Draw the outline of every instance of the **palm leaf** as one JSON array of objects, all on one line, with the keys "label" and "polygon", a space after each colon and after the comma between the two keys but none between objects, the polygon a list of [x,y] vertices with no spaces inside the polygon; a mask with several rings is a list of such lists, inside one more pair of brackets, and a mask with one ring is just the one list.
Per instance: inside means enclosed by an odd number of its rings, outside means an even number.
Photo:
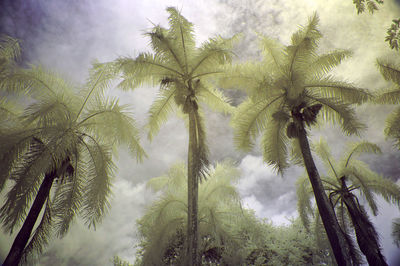
[{"label": "palm leaf", "polygon": [[148,124],[149,130],[148,137],[151,141],[156,133],[157,134],[162,124],[166,121],[168,117],[173,111],[176,107],[175,100],[174,102],[174,97],[176,93],[177,88],[171,87],[173,88],[167,88],[160,91],[156,100],[152,104],[149,111],[150,117],[149,115],[149,120]]},{"label": "palm leaf", "polygon": [[332,69],[338,65],[346,58],[350,57],[352,54],[352,52],[348,50],[339,50],[339,49],[328,53],[320,55],[312,62],[307,71],[311,75],[318,78],[324,75],[329,73]]},{"label": "palm leaf", "polygon": [[308,230],[310,229],[310,221],[309,216],[313,216],[313,209],[311,205],[311,190],[309,181],[307,176],[304,175],[296,181],[297,206],[297,209],[299,213],[303,226]]},{"label": "palm leaf", "polygon": [[115,167],[111,159],[111,150],[106,146],[101,144],[96,140],[92,138],[85,140],[84,145],[85,151],[84,156],[87,158],[85,163],[88,168],[84,170],[87,174],[86,181],[83,186],[82,214],[86,224],[90,227],[92,226],[95,228],[97,223],[101,221],[103,214],[107,212],[110,206],[109,200],[111,193],[111,179],[113,176]]},{"label": "palm leaf", "polygon": [[213,109],[213,110],[222,112],[226,114],[232,114],[234,109],[235,108],[230,105],[230,100],[220,91],[216,89],[207,87],[205,86],[201,86],[201,89],[198,95],[198,98],[203,102],[204,102]]},{"label": "palm leaf", "polygon": [[377,61],[377,66],[385,80],[391,81],[397,84],[398,85],[400,85],[400,67],[397,65],[387,60],[383,60],[379,59]]},{"label": "palm leaf", "polygon": [[284,169],[285,169],[289,166],[287,160],[287,148],[289,140],[286,134],[286,128],[287,122],[285,121],[276,120],[271,118],[267,118],[265,123],[269,126],[264,130],[264,133],[262,139],[263,155],[263,159],[267,164],[272,165],[274,169],[278,171],[278,173],[283,174]]},{"label": "palm leaf", "polygon": [[266,119],[271,114],[273,107],[279,104],[283,96],[279,96],[271,100],[269,99],[262,99],[256,102],[249,99],[242,103],[238,108],[232,119],[232,124],[234,127],[234,139],[235,143],[239,149],[250,150],[253,146],[253,141],[260,132],[266,128],[267,128]]}]

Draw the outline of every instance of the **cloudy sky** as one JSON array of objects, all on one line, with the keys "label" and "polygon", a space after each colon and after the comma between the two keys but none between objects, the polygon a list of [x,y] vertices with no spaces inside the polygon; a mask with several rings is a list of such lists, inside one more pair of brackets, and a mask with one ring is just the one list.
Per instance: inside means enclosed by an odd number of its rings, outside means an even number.
[{"label": "cloudy sky", "polygon": [[[0,5],[0,32],[22,39],[24,62],[39,64],[59,72],[65,77],[77,83],[83,83],[92,60],[109,61],[121,56],[134,56],[139,52],[148,50],[148,41],[142,34],[152,27],[152,23],[167,26],[167,6],[176,6],[188,20],[194,23],[197,41],[201,42],[218,34],[227,37],[243,31],[244,37],[236,49],[237,60],[258,58],[256,32],[267,34],[285,44],[289,43],[291,34],[307,22],[307,18],[316,11],[320,18],[320,29],[324,36],[320,44],[320,53],[338,48],[351,49],[355,54],[334,71],[335,75],[360,87],[371,89],[381,88],[387,85],[382,79],[375,66],[376,57],[391,57],[397,53],[390,50],[384,38],[392,19],[400,17],[400,7],[394,0],[387,0],[373,16],[367,13],[358,16],[351,0],[307,0],[182,0],[178,1],[102,0],[55,0],[51,1],[37,0],[2,0]],[[96,232],[88,231],[78,220],[63,240],[54,239],[41,260],[39,265],[111,265],[110,259],[116,254],[133,263],[137,235],[135,222],[155,197],[145,186],[146,179],[161,175],[176,161],[186,159],[188,137],[183,122],[174,117],[166,123],[151,144],[143,134],[142,141],[149,158],[139,165],[122,149],[117,160],[119,171],[114,181],[112,208]],[[277,176],[270,167],[263,164],[261,153],[257,148],[249,154],[235,151],[232,141],[232,132],[229,126],[229,117],[207,111],[207,132],[212,161],[234,158],[243,172],[239,188],[245,205],[256,210],[257,216],[270,219],[276,224],[288,223],[288,218],[296,216],[296,198],[294,182],[304,171],[297,167],[290,168],[283,177]],[[358,109],[359,118],[369,126],[363,137],[380,145],[384,152],[383,156],[367,156],[362,158],[376,171],[394,180],[400,180],[400,152],[393,149],[391,142],[383,138],[384,117],[393,109],[389,106],[363,106]],[[399,251],[392,243],[390,232],[392,218],[400,217],[399,211],[379,199],[380,215],[372,219],[380,232],[384,253],[392,266],[400,262]],[[155,97],[158,88],[139,88],[132,92],[110,92],[120,97],[120,102],[131,104],[138,123],[143,126],[146,122],[148,108]],[[342,132],[335,127],[328,125],[313,131],[313,137],[326,136],[335,156],[339,156],[346,140],[358,140],[354,137],[344,138]],[[0,232],[0,258],[7,254],[14,236],[8,236]],[[237,93],[231,93],[238,103],[240,99]]]}]

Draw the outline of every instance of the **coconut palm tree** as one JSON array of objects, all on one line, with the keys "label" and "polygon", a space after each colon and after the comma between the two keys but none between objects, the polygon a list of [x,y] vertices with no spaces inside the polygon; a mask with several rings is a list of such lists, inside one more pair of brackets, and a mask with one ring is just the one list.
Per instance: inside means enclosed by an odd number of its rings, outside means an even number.
[{"label": "coconut palm tree", "polygon": [[204,127],[201,102],[205,103],[215,110],[229,113],[232,109],[221,92],[213,88],[208,80],[222,71],[221,65],[229,61],[231,57],[231,47],[233,39],[225,39],[217,37],[204,42],[200,47],[196,47],[192,24],[183,17],[175,8],[167,8],[169,15],[169,29],[158,26],[154,26],[152,30],[146,34],[150,39],[150,45],[155,53],[141,53],[135,58],[119,58],[112,64],[105,65],[122,73],[122,82],[118,85],[124,89],[132,89],[143,84],[160,85],[160,91],[158,97],[151,106],[148,126],[150,140],[157,133],[162,123],[166,121],[169,114],[175,110],[182,111],[188,125],[189,136],[188,159],[188,196],[189,200],[188,209],[188,218],[187,248],[189,264],[198,265],[197,245],[198,239],[197,227],[198,223],[197,213],[198,207],[198,182],[205,175],[208,163],[208,152]]},{"label": "coconut palm tree", "polygon": [[[162,193],[160,198],[148,209],[146,213],[138,222],[140,233],[144,240],[142,247],[141,265],[183,265],[186,260],[185,256],[189,255],[184,253],[185,232],[184,228],[187,224],[187,207],[188,203],[187,194],[187,170],[184,163],[174,165],[168,172],[167,175],[151,179],[146,185],[151,188]],[[199,251],[202,264],[218,263],[230,261],[229,265],[240,265],[239,261],[234,261],[238,254],[230,254],[229,251],[238,251],[240,244],[231,231],[232,226],[236,224],[242,213],[239,196],[233,184],[239,177],[239,172],[229,161],[216,165],[214,169],[210,171],[209,178],[200,184],[199,189]]]},{"label": "coconut palm tree", "polygon": [[[400,104],[400,66],[394,62],[390,60],[378,60],[377,65],[384,79],[388,81],[391,81],[395,84],[390,88],[384,89],[379,92],[375,100],[377,103],[386,104]],[[397,146],[400,150],[400,108],[398,105],[395,110],[389,115],[386,121],[385,135],[390,138],[394,139]]]},{"label": "coconut palm tree", "polygon": [[226,77],[220,82],[223,87],[243,88],[249,96],[238,108],[232,120],[232,124],[234,128],[234,137],[237,147],[244,150],[251,150],[255,138],[262,132],[262,147],[264,161],[275,168],[280,174],[288,165],[288,148],[291,143],[293,162],[303,161],[312,185],[318,208],[337,262],[341,265],[347,265],[351,263],[348,240],[341,230],[332,207],[326,195],[312,157],[307,136],[307,127],[317,123],[317,115],[321,112],[320,119],[340,124],[345,134],[357,134],[364,126],[357,121],[351,104],[364,102],[369,98],[369,94],[365,91],[345,82],[339,81],[328,75],[330,70],[351,54],[348,50],[337,50],[319,56],[316,52],[318,41],[322,36],[317,28],[318,18],[315,13],[310,19],[308,25],[302,28],[292,35],[291,44],[286,47],[261,34],[260,39],[263,57],[262,61],[244,63],[234,66]]},{"label": "coconut palm tree", "polygon": [[[379,175],[370,170],[368,166],[355,158],[362,153],[382,153],[378,146],[369,142],[365,141],[349,144],[345,155],[338,163],[333,159],[328,146],[325,140],[322,139],[313,146],[315,151],[322,160],[327,170],[327,175],[322,178],[325,190],[329,193],[329,198],[333,205],[338,215],[341,226],[345,232],[350,232],[348,222],[350,221],[354,229],[359,247],[370,265],[387,265],[382,254],[377,233],[364,208],[359,202],[358,198],[354,192],[356,189],[360,190],[360,196],[364,197],[374,215],[378,214],[378,207],[375,201],[375,194],[382,196],[388,202],[396,205],[400,207],[400,189],[394,182]],[[308,219],[311,213],[311,196],[310,185],[306,178],[303,178],[298,180],[298,202],[299,212],[304,225],[309,225]],[[350,180],[350,187],[345,183]]]},{"label": "coconut palm tree", "polygon": [[[38,66],[7,76],[8,85],[13,85],[15,90],[28,87],[35,97],[18,120],[11,126],[7,123],[0,123],[0,157],[7,167],[1,167],[0,178],[1,182],[12,181],[12,185],[0,210],[0,220],[6,231],[11,233],[23,222],[9,253],[3,265],[18,265],[21,259],[33,251],[42,252],[53,231],[60,237],[65,235],[76,214],[80,214],[89,227],[95,227],[109,207],[112,179],[115,167],[112,161],[113,148],[118,144],[126,144],[139,161],[145,154],[138,141],[138,133],[133,120],[126,111],[126,107],[119,105],[117,99],[105,99],[103,91],[109,79],[106,74],[100,71],[92,73],[87,83],[76,92],[70,84],[54,73],[48,72]],[[42,210],[42,217],[33,234],[32,232]]]}]

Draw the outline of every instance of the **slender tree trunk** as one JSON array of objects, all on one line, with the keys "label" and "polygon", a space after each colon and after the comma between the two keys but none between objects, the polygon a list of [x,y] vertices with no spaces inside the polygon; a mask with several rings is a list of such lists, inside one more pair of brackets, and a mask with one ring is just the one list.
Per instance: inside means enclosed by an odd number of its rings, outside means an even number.
[{"label": "slender tree trunk", "polygon": [[299,119],[300,113],[293,113],[298,130],[298,138],[300,145],[306,170],[308,174],[310,182],[312,186],[319,212],[331,246],[337,263],[339,265],[352,265],[351,247],[337,220],[333,207],[324,191],[324,189],[319,174],[312,157],[306,131],[301,117]]},{"label": "slender tree trunk", "polygon": [[22,227],[17,235],[7,256],[4,262],[3,266],[17,266],[20,262],[24,249],[31,235],[34,226],[39,215],[48,196],[54,180],[56,176],[56,169],[51,172],[46,174],[33,203],[29,212],[24,222]]},{"label": "slender tree trunk", "polygon": [[197,112],[194,110],[189,110],[189,135],[188,158],[188,214],[187,237],[187,252],[186,250],[187,257],[187,265],[191,265],[196,266],[200,265],[199,259],[198,248],[198,182],[198,178],[194,165],[196,161],[197,154],[196,153],[198,143],[197,142],[197,128],[195,116],[194,112]]},{"label": "slender tree trunk", "polygon": [[381,252],[381,249],[379,244],[378,235],[373,225],[368,218],[368,217],[363,208],[356,203],[353,195],[349,192],[345,182],[345,177],[341,177],[341,184],[343,192],[343,198],[352,221],[356,234],[358,244],[361,250],[366,257],[369,265],[383,266],[387,266],[385,259]]}]

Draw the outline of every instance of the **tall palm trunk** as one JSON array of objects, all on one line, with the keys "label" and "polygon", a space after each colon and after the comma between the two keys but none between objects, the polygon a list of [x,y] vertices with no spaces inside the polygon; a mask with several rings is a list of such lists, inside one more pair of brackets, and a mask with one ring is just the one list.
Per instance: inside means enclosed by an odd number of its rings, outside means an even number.
[{"label": "tall palm trunk", "polygon": [[186,264],[196,266],[200,265],[199,259],[198,248],[198,173],[196,173],[195,165],[198,164],[197,159],[197,153],[196,155],[198,144],[196,114],[197,110],[192,107],[189,113],[189,134],[188,157],[188,214],[187,237],[187,248],[186,252],[187,262]]},{"label": "tall palm trunk", "polygon": [[361,250],[366,257],[369,265],[383,266],[387,266],[385,259],[381,252],[381,250],[378,239],[378,235],[373,225],[368,218],[362,206],[358,205],[355,201],[354,197],[348,189],[345,182],[345,177],[341,177],[341,186],[343,195],[342,195],[348,211],[350,215],[356,234],[358,244]]},{"label": "tall palm trunk", "polygon": [[306,170],[308,174],[310,182],[312,186],[320,216],[327,234],[328,239],[332,248],[336,261],[338,265],[352,265],[352,261],[356,259],[352,254],[352,250],[348,239],[341,229],[336,217],[333,207],[329,201],[327,195],[326,195],[317,169],[313,160],[302,116],[301,112],[294,112],[293,115],[298,131],[298,138]]},{"label": "tall palm trunk", "polygon": [[51,172],[46,174],[37,194],[29,212],[24,222],[22,227],[17,235],[7,256],[4,262],[3,266],[15,266],[19,264],[24,250],[28,241],[30,237],[34,226],[48,196],[54,180],[57,175],[56,170],[54,170]]}]

